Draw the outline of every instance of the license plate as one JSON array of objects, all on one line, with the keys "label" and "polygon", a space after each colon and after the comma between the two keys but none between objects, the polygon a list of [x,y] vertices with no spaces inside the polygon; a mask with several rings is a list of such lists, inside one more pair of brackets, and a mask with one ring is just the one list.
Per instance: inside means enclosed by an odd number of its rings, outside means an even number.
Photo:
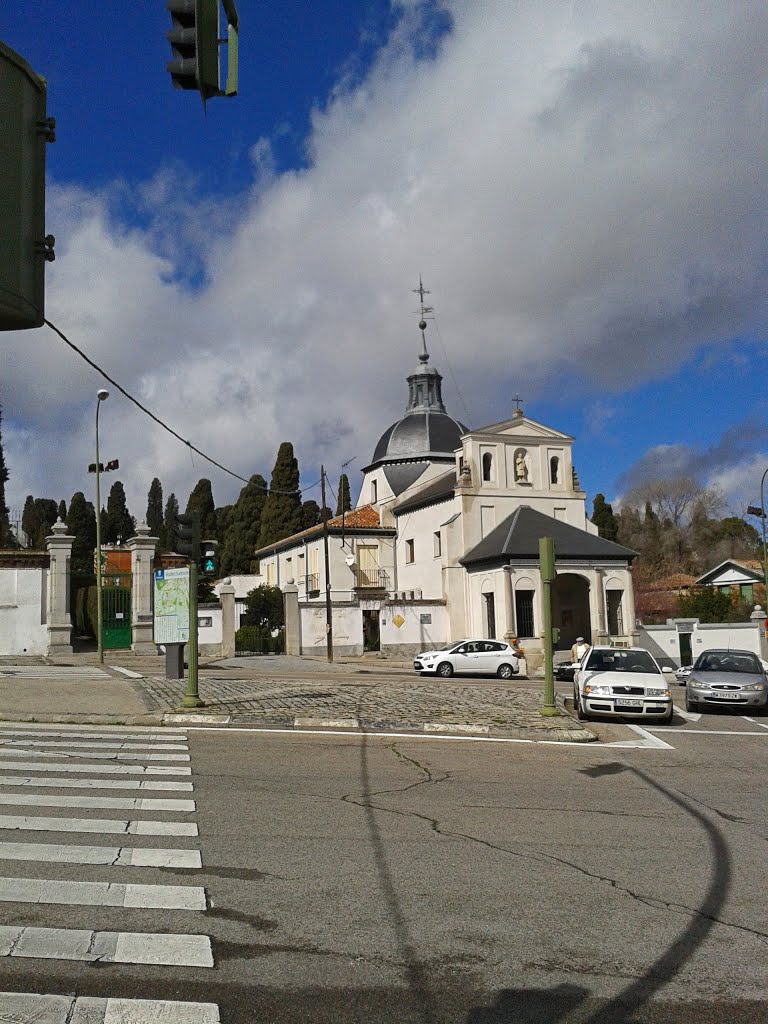
[{"label": "license plate", "polygon": [[642,708],[643,704],[643,701],[638,699],[620,698],[615,698],[615,705],[625,707]]},{"label": "license plate", "polygon": [[741,699],[742,695],[741,692],[713,690],[711,696],[720,699]]}]

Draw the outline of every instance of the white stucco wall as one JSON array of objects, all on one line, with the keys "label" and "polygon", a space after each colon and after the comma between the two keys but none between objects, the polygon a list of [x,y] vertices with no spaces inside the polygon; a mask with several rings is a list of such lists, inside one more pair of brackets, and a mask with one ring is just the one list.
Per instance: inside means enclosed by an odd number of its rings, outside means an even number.
[{"label": "white stucco wall", "polygon": [[[712,624],[694,624],[691,633],[691,647],[693,662],[704,650],[729,648],[750,651],[761,657],[761,632],[758,624],[749,623]],[[680,647],[679,634],[674,621],[661,625],[638,626],[639,643],[664,663],[680,667]]]},{"label": "white stucco wall", "polygon": [[46,620],[46,596],[48,570],[41,568],[0,568],[0,655],[45,655],[48,648],[48,633]]},{"label": "white stucco wall", "polygon": [[[398,530],[397,545],[397,587],[391,587],[400,591],[420,590],[422,599],[436,600],[444,598],[442,568],[446,560],[447,541],[443,525],[456,512],[456,502],[452,499],[396,517]],[[410,538],[414,540],[414,560],[411,564],[407,562],[407,543]],[[441,535],[441,553],[437,558],[434,554],[434,535],[438,531]]]}]

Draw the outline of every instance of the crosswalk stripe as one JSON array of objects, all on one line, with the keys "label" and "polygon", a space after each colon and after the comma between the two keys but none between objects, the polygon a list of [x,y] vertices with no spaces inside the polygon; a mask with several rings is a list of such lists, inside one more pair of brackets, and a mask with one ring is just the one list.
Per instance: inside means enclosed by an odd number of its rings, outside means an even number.
[{"label": "crosswalk stripe", "polygon": [[136,933],[18,926],[0,926],[0,957],[21,957],[107,963],[125,963],[143,965],[185,966],[211,968],[213,961],[210,938],[204,935],[190,934]]},{"label": "crosswalk stripe", "polygon": [[199,850],[63,845],[39,843],[22,843],[0,842],[0,860],[12,860],[89,865],[105,865],[127,867],[145,867],[149,866],[171,868],[199,869],[203,866]]},{"label": "crosswalk stripe", "polygon": [[16,757],[33,756],[42,758],[67,756],[76,757],[91,757],[97,759],[124,761],[138,760],[147,761],[163,761],[190,762],[190,754],[128,753],[119,753],[98,752],[91,749],[81,751],[70,747],[66,750],[45,751],[37,750],[32,747],[16,750],[3,745],[0,751],[4,757]]},{"label": "crosswalk stripe", "polygon": [[6,786],[40,788],[119,789],[144,791],[183,792],[192,792],[194,788],[192,783],[142,780],[82,779],[52,778],[24,776],[0,776],[0,787]]},{"label": "crosswalk stripe", "polygon": [[79,818],[0,815],[0,829],[35,831],[71,832],[155,836],[197,836],[199,830],[194,822],[173,822]]},{"label": "crosswalk stripe", "polygon": [[144,750],[157,751],[161,750],[180,751],[189,751],[188,745],[170,743],[160,744],[125,742],[120,741],[114,742],[103,741],[89,742],[81,742],[68,739],[56,740],[29,737],[8,739],[0,737],[0,751],[10,747],[23,747],[31,749],[46,748],[59,748],[112,750],[139,751]]},{"label": "crosswalk stripe", "polygon": [[88,764],[80,762],[59,762],[55,763],[30,761],[24,762],[0,761],[0,770],[47,771],[67,772],[128,774],[165,775],[186,776],[191,775],[191,768],[187,766],[152,766],[138,765]]},{"label": "crosswalk stripe", "polygon": [[98,882],[87,882],[0,877],[0,902],[120,907],[127,908],[202,911],[206,909],[205,888],[197,886],[177,886]]},{"label": "crosswalk stripe", "polygon": [[50,995],[26,993],[0,992],[0,1005],[8,1021],[29,1022],[36,1024],[160,1024],[220,1024],[219,1010],[217,1004],[168,1001]]},{"label": "crosswalk stripe", "polygon": [[171,811],[183,813],[195,812],[196,808],[195,800],[116,797],[59,796],[44,794],[11,794],[0,791],[0,804],[10,805],[92,808],[99,809],[125,809],[143,811]]},{"label": "crosswalk stripe", "polygon": [[25,729],[19,728],[9,728],[0,721],[0,737],[11,736],[38,736],[42,738],[87,738],[111,740],[145,740],[149,742],[188,742],[188,737],[186,733],[169,730],[161,732],[133,731],[118,731],[116,727],[114,731],[87,731],[81,728],[66,727]]}]

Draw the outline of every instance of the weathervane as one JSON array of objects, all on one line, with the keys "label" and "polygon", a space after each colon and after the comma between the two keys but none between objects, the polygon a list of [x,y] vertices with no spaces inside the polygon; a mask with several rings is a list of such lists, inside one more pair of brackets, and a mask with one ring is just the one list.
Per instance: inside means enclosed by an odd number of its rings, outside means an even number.
[{"label": "weathervane", "polygon": [[422,335],[422,351],[419,357],[420,362],[424,363],[428,363],[429,357],[426,346],[425,330],[427,326],[426,322],[427,318],[433,319],[434,307],[424,305],[424,296],[430,294],[429,290],[424,288],[421,276],[420,275],[418,288],[412,291],[420,297],[420,320],[418,325]]}]

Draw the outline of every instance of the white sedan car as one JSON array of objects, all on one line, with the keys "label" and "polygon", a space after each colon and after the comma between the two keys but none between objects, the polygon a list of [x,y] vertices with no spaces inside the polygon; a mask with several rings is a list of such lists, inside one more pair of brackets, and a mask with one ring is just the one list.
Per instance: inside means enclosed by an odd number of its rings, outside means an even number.
[{"label": "white sedan car", "polygon": [[574,706],[578,718],[583,720],[595,716],[611,716],[652,718],[666,722],[671,720],[673,709],[668,680],[672,673],[670,668],[661,669],[655,660],[646,650],[639,648],[627,648],[595,647],[590,650],[581,661],[574,680]]},{"label": "white sedan car", "polygon": [[482,639],[484,640],[464,640],[452,643],[441,649],[424,652],[414,656],[413,666],[416,671],[423,674],[432,673],[442,677],[449,677],[455,674],[494,674],[503,679],[508,679],[519,673],[518,655],[512,646],[502,641]]}]

